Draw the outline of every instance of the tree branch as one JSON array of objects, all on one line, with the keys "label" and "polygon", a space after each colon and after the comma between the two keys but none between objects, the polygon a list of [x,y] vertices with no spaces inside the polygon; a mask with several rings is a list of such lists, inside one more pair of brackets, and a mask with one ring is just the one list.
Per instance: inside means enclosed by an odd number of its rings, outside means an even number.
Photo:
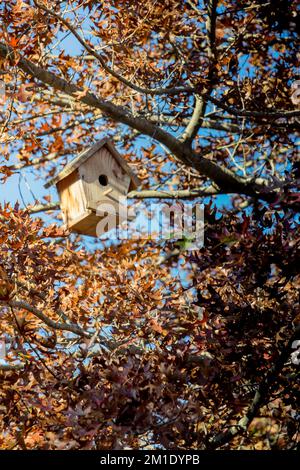
[{"label": "tree branch", "polygon": [[272,119],[284,118],[288,119],[293,117],[300,116],[300,110],[292,110],[288,111],[284,110],[272,110],[274,111],[266,110],[258,111],[252,110],[248,111],[243,109],[238,109],[228,105],[222,100],[214,97],[205,95],[205,99],[211,102],[219,107],[224,110],[228,112],[228,113],[237,117],[246,117],[254,119],[257,118],[274,118]]},{"label": "tree branch", "polygon": [[60,209],[60,205],[58,201],[57,203],[39,204],[28,208],[28,212],[31,214],[35,214],[38,213],[51,211]]},{"label": "tree branch", "polygon": [[[188,199],[192,198],[213,196],[215,195],[224,194],[225,192],[214,187],[210,186],[206,188],[196,188],[180,190],[153,190],[131,191],[127,196],[128,199]],[[53,202],[55,203],[41,204],[26,208],[30,214],[34,214],[56,210],[60,210],[60,206],[59,202]]]},{"label": "tree branch", "polygon": [[[140,190],[136,190],[132,191],[127,194],[127,199],[139,199],[137,200],[146,199],[191,199],[199,197],[206,197],[219,195],[224,194],[232,194],[232,191],[228,191],[218,188],[215,186],[209,186],[204,188],[195,188],[176,190],[158,190],[152,189]],[[33,206],[29,207],[26,209],[30,214],[34,214],[56,210],[60,210],[60,202],[54,202],[52,203],[44,204],[40,204]],[[282,183],[279,188],[281,188],[285,185]],[[278,188],[273,187],[274,191]]]},{"label": "tree branch", "polygon": [[206,22],[207,38],[207,54],[209,62],[209,68],[207,78],[208,86],[203,96],[196,95],[195,98],[196,101],[194,111],[191,119],[182,136],[181,140],[191,145],[203,123],[208,100],[204,97],[209,97],[213,90],[213,87],[215,83],[215,68],[217,60],[217,56],[215,40],[216,22],[217,15],[216,11],[217,7],[217,0],[208,0],[207,5],[207,18]]},{"label": "tree branch", "polygon": [[14,371],[23,369],[25,365],[25,364],[20,363],[22,364],[0,364],[0,371]]},{"label": "tree branch", "polygon": [[68,331],[82,337],[90,337],[91,335],[83,330],[76,324],[59,323],[54,321],[48,317],[42,312],[35,307],[31,305],[27,302],[22,300],[10,300],[8,303],[11,307],[24,309],[28,311],[38,318],[51,328],[57,330]]},{"label": "tree branch", "polygon": [[180,190],[153,190],[131,191],[127,196],[130,200],[131,198],[136,199],[146,199],[150,198],[157,199],[186,199],[200,197],[205,196],[205,197],[219,194],[223,194],[223,192],[212,186],[205,188],[196,188]]},{"label": "tree branch", "polygon": [[206,108],[206,102],[201,96],[195,95],[195,105],[192,116],[182,135],[180,140],[189,144],[193,141],[194,138],[197,134],[202,124]]}]

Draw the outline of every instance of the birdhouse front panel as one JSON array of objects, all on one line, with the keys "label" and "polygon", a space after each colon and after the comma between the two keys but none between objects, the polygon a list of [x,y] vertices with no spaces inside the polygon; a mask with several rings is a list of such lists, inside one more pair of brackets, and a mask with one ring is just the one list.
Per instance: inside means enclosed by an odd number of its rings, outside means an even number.
[{"label": "birdhouse front panel", "polygon": [[105,145],[87,160],[80,165],[79,170],[80,177],[81,177],[88,208],[96,209],[99,202],[108,199],[112,199],[118,202],[119,196],[126,195],[128,192],[131,180],[129,175],[125,172],[121,166]]}]

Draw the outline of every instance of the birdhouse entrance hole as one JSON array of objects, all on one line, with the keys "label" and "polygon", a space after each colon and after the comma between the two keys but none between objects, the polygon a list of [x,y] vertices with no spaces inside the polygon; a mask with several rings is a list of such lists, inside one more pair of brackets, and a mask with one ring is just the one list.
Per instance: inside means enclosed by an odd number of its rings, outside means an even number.
[{"label": "birdhouse entrance hole", "polygon": [[108,184],[108,179],[106,175],[102,174],[101,174],[98,179],[101,186],[107,186]]}]

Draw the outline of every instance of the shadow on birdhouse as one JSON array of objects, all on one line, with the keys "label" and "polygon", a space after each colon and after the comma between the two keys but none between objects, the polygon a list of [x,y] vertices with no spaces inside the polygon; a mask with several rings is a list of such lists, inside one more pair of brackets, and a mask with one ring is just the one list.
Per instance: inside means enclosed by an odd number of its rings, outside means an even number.
[{"label": "shadow on birdhouse", "polygon": [[[122,222],[120,206],[120,199],[128,194],[129,191],[136,189],[140,182],[127,163],[121,156],[108,138],[104,138],[88,149],[82,152],[74,159],[57,175],[45,184],[46,189],[55,184],[60,198],[60,204],[65,224],[70,231],[86,235],[97,236],[96,229],[99,221],[108,214],[101,213],[100,207],[111,207],[116,217],[117,224]],[[108,208],[105,212],[109,212]]]}]

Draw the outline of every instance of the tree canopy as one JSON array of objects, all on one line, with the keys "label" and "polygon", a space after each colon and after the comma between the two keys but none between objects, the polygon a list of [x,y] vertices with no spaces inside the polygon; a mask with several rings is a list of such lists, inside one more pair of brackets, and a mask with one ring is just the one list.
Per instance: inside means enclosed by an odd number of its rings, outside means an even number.
[{"label": "tree canopy", "polygon": [[[296,144],[300,113],[297,1],[274,0],[270,2],[198,0],[101,0],[2,0],[0,4],[0,165],[1,191],[7,201],[0,206],[0,294],[1,338],[6,346],[6,361],[0,363],[0,448],[5,449],[139,449],[146,448],[185,449],[295,449],[299,443],[299,415],[296,408],[299,360],[290,356],[299,338],[299,155]],[[109,135],[143,184],[130,198],[186,199],[205,203],[205,246],[188,252],[171,241],[129,240],[111,245],[63,231],[57,199],[41,188],[48,179],[59,172],[73,156],[102,137]],[[11,204],[5,186],[17,175],[35,175],[38,197],[30,187],[34,201]]]}]

